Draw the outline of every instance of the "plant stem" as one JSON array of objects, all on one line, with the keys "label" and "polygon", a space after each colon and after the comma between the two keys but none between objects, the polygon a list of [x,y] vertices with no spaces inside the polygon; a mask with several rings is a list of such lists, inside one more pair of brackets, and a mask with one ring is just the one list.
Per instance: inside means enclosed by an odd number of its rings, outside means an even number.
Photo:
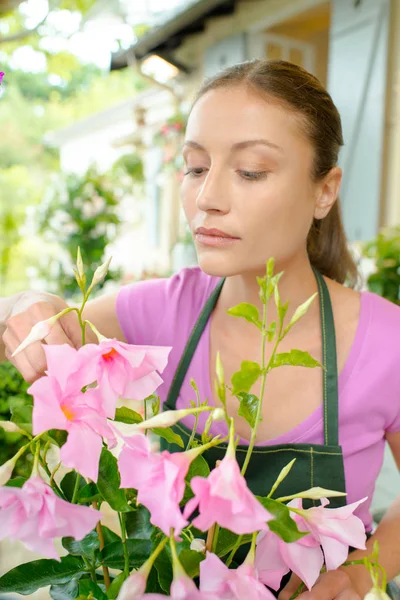
[{"label": "plant stem", "polygon": [[76,499],[79,489],[80,479],[81,477],[79,473],[76,473],[76,477],[74,487],[73,494],[72,498],[71,503],[74,504],[76,503]]},{"label": "plant stem", "polygon": [[123,546],[124,554],[124,572],[127,578],[129,575],[130,570],[129,565],[129,553],[127,545],[127,536],[125,520],[124,514],[118,511],[118,515],[121,531],[121,537]]},{"label": "plant stem", "polygon": [[267,371],[265,368],[265,349],[267,334],[267,300],[263,305],[262,339],[262,349],[261,368],[262,372],[261,389],[254,426],[251,433],[250,441],[241,473],[244,476],[249,464],[256,439],[257,432],[260,420],[266,380]]},{"label": "plant stem", "polygon": [[216,527],[216,523],[214,523],[210,528],[208,531],[207,535],[206,544],[206,549],[208,552],[212,552],[213,540]]},{"label": "plant stem", "polygon": [[86,557],[82,556],[83,562],[84,562],[86,567],[90,573],[92,581],[95,583],[97,583],[96,571],[92,564],[91,565]]},{"label": "plant stem", "polygon": [[225,564],[229,567],[233,559],[236,552],[240,546],[243,538],[243,535],[239,535],[231,552]]},{"label": "plant stem", "polygon": [[[101,522],[99,521],[96,526],[96,530],[99,540],[99,546],[100,552],[104,547],[105,545],[104,540],[104,536],[102,530]],[[107,566],[103,565],[102,567],[104,579],[104,583],[106,588],[106,590],[108,590],[111,584],[110,578],[109,571]],[[98,505],[96,501],[94,501],[93,503],[92,501],[92,505],[97,511],[98,509]]]},{"label": "plant stem", "polygon": [[[199,413],[195,414],[195,422],[188,443],[186,447],[186,451],[189,450],[192,444],[197,430],[199,418]],[[191,383],[193,389],[194,389],[196,397],[196,404],[197,408],[200,408],[201,404],[201,402],[199,392],[199,391],[193,379]]]},{"label": "plant stem", "polygon": [[51,482],[51,487],[55,490],[58,496],[67,501],[67,499],[65,495],[54,479],[51,481],[51,477],[52,475],[47,465],[40,456],[39,460],[42,467],[46,473],[46,474]]}]

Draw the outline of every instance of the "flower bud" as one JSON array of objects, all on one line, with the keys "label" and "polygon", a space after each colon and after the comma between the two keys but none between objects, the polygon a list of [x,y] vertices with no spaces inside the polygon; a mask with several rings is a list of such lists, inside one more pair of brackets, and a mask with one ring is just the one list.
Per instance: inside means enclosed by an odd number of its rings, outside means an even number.
[{"label": "flower bud", "polygon": [[212,410],[210,407],[198,407],[190,409],[168,410],[158,414],[138,424],[137,426],[139,430],[162,427],[163,428],[170,427],[179,422],[183,418],[189,415]]},{"label": "flower bud", "polygon": [[100,283],[105,277],[108,271],[110,263],[112,259],[112,257],[109,258],[109,259],[95,270],[92,281],[90,285],[90,290],[92,290],[94,286]]},{"label": "flower bud", "polygon": [[193,539],[190,545],[190,549],[197,552],[204,553],[206,552],[206,541],[200,538],[196,538],[194,539]]},{"label": "flower bud", "polygon": [[390,600],[390,596],[383,590],[379,588],[375,587],[374,587],[364,596],[364,600]]},{"label": "flower bud", "polygon": [[57,320],[58,316],[53,317],[44,321],[40,321],[34,325],[29,334],[21,344],[17,348],[11,356],[14,357],[33,343],[40,341],[47,337],[51,331],[53,326]]},{"label": "flower bud", "polygon": [[223,409],[221,408],[216,408],[212,413],[212,417],[213,421],[221,421],[225,419],[225,413]]},{"label": "flower bud", "polygon": [[0,421],[0,428],[2,428],[5,432],[10,433],[19,433],[25,435],[27,435],[27,433],[11,421]]},{"label": "flower bud", "polygon": [[138,571],[131,574],[128,579],[124,582],[117,598],[117,600],[130,600],[141,597],[145,592],[147,580],[147,577],[143,575],[140,571]]},{"label": "flower bud", "polygon": [[0,466],[0,486],[3,486],[8,482],[12,475],[17,459],[15,455],[14,457],[8,460],[7,462]]}]

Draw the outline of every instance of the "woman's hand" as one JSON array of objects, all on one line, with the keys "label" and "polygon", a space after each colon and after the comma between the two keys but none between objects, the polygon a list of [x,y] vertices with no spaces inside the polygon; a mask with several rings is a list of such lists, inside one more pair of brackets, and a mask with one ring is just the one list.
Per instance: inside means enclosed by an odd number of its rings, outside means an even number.
[{"label": "woman's hand", "polygon": [[[361,600],[361,597],[348,574],[343,569],[322,573],[310,591],[306,590],[297,597],[302,600]],[[289,582],[279,595],[278,600],[289,600],[295,594],[302,582],[299,577],[293,574]]]},{"label": "woman's hand", "polygon": [[[34,343],[13,358],[13,353],[28,335],[35,324],[40,321],[48,319],[68,307],[65,301],[60,297],[50,294],[40,294],[33,292],[24,292],[13,297],[0,299],[0,314],[3,333],[2,338],[5,357],[19,370],[26,381],[31,383],[43,375],[47,367],[45,354],[41,342]],[[75,311],[63,316],[53,327],[45,342],[51,344],[67,344],[78,349],[81,344],[81,329]],[[93,341],[95,341],[94,335],[87,334],[90,339],[93,335]]]}]

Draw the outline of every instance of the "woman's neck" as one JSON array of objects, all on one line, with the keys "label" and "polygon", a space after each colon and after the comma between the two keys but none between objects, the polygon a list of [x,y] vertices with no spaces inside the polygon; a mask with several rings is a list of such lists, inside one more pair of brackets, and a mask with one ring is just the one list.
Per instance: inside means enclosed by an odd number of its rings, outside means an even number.
[{"label": "woman's neck", "polygon": [[[290,319],[297,307],[319,290],[314,273],[307,257],[300,257],[285,264],[276,265],[274,273],[285,272],[279,282],[279,290],[282,303],[289,302],[289,308],[286,321]],[[242,302],[250,303],[256,306],[262,315],[262,305],[259,294],[259,286],[256,279],[265,275],[265,272],[250,272],[229,277],[225,281],[218,304],[218,310],[226,312],[230,308]],[[268,304],[268,322],[276,320],[277,314],[273,295]],[[319,312],[318,302],[314,302],[303,320],[304,325]]]}]

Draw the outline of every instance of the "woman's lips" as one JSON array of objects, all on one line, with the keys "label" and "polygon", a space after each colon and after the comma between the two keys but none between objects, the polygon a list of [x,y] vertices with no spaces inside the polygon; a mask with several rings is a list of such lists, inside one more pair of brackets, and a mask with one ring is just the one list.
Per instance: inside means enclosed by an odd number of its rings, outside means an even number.
[{"label": "woman's lips", "polygon": [[198,228],[195,233],[196,241],[203,245],[207,246],[218,247],[228,246],[233,244],[239,241],[239,238],[232,236],[229,234],[220,230],[214,228],[210,229],[202,228]]}]

